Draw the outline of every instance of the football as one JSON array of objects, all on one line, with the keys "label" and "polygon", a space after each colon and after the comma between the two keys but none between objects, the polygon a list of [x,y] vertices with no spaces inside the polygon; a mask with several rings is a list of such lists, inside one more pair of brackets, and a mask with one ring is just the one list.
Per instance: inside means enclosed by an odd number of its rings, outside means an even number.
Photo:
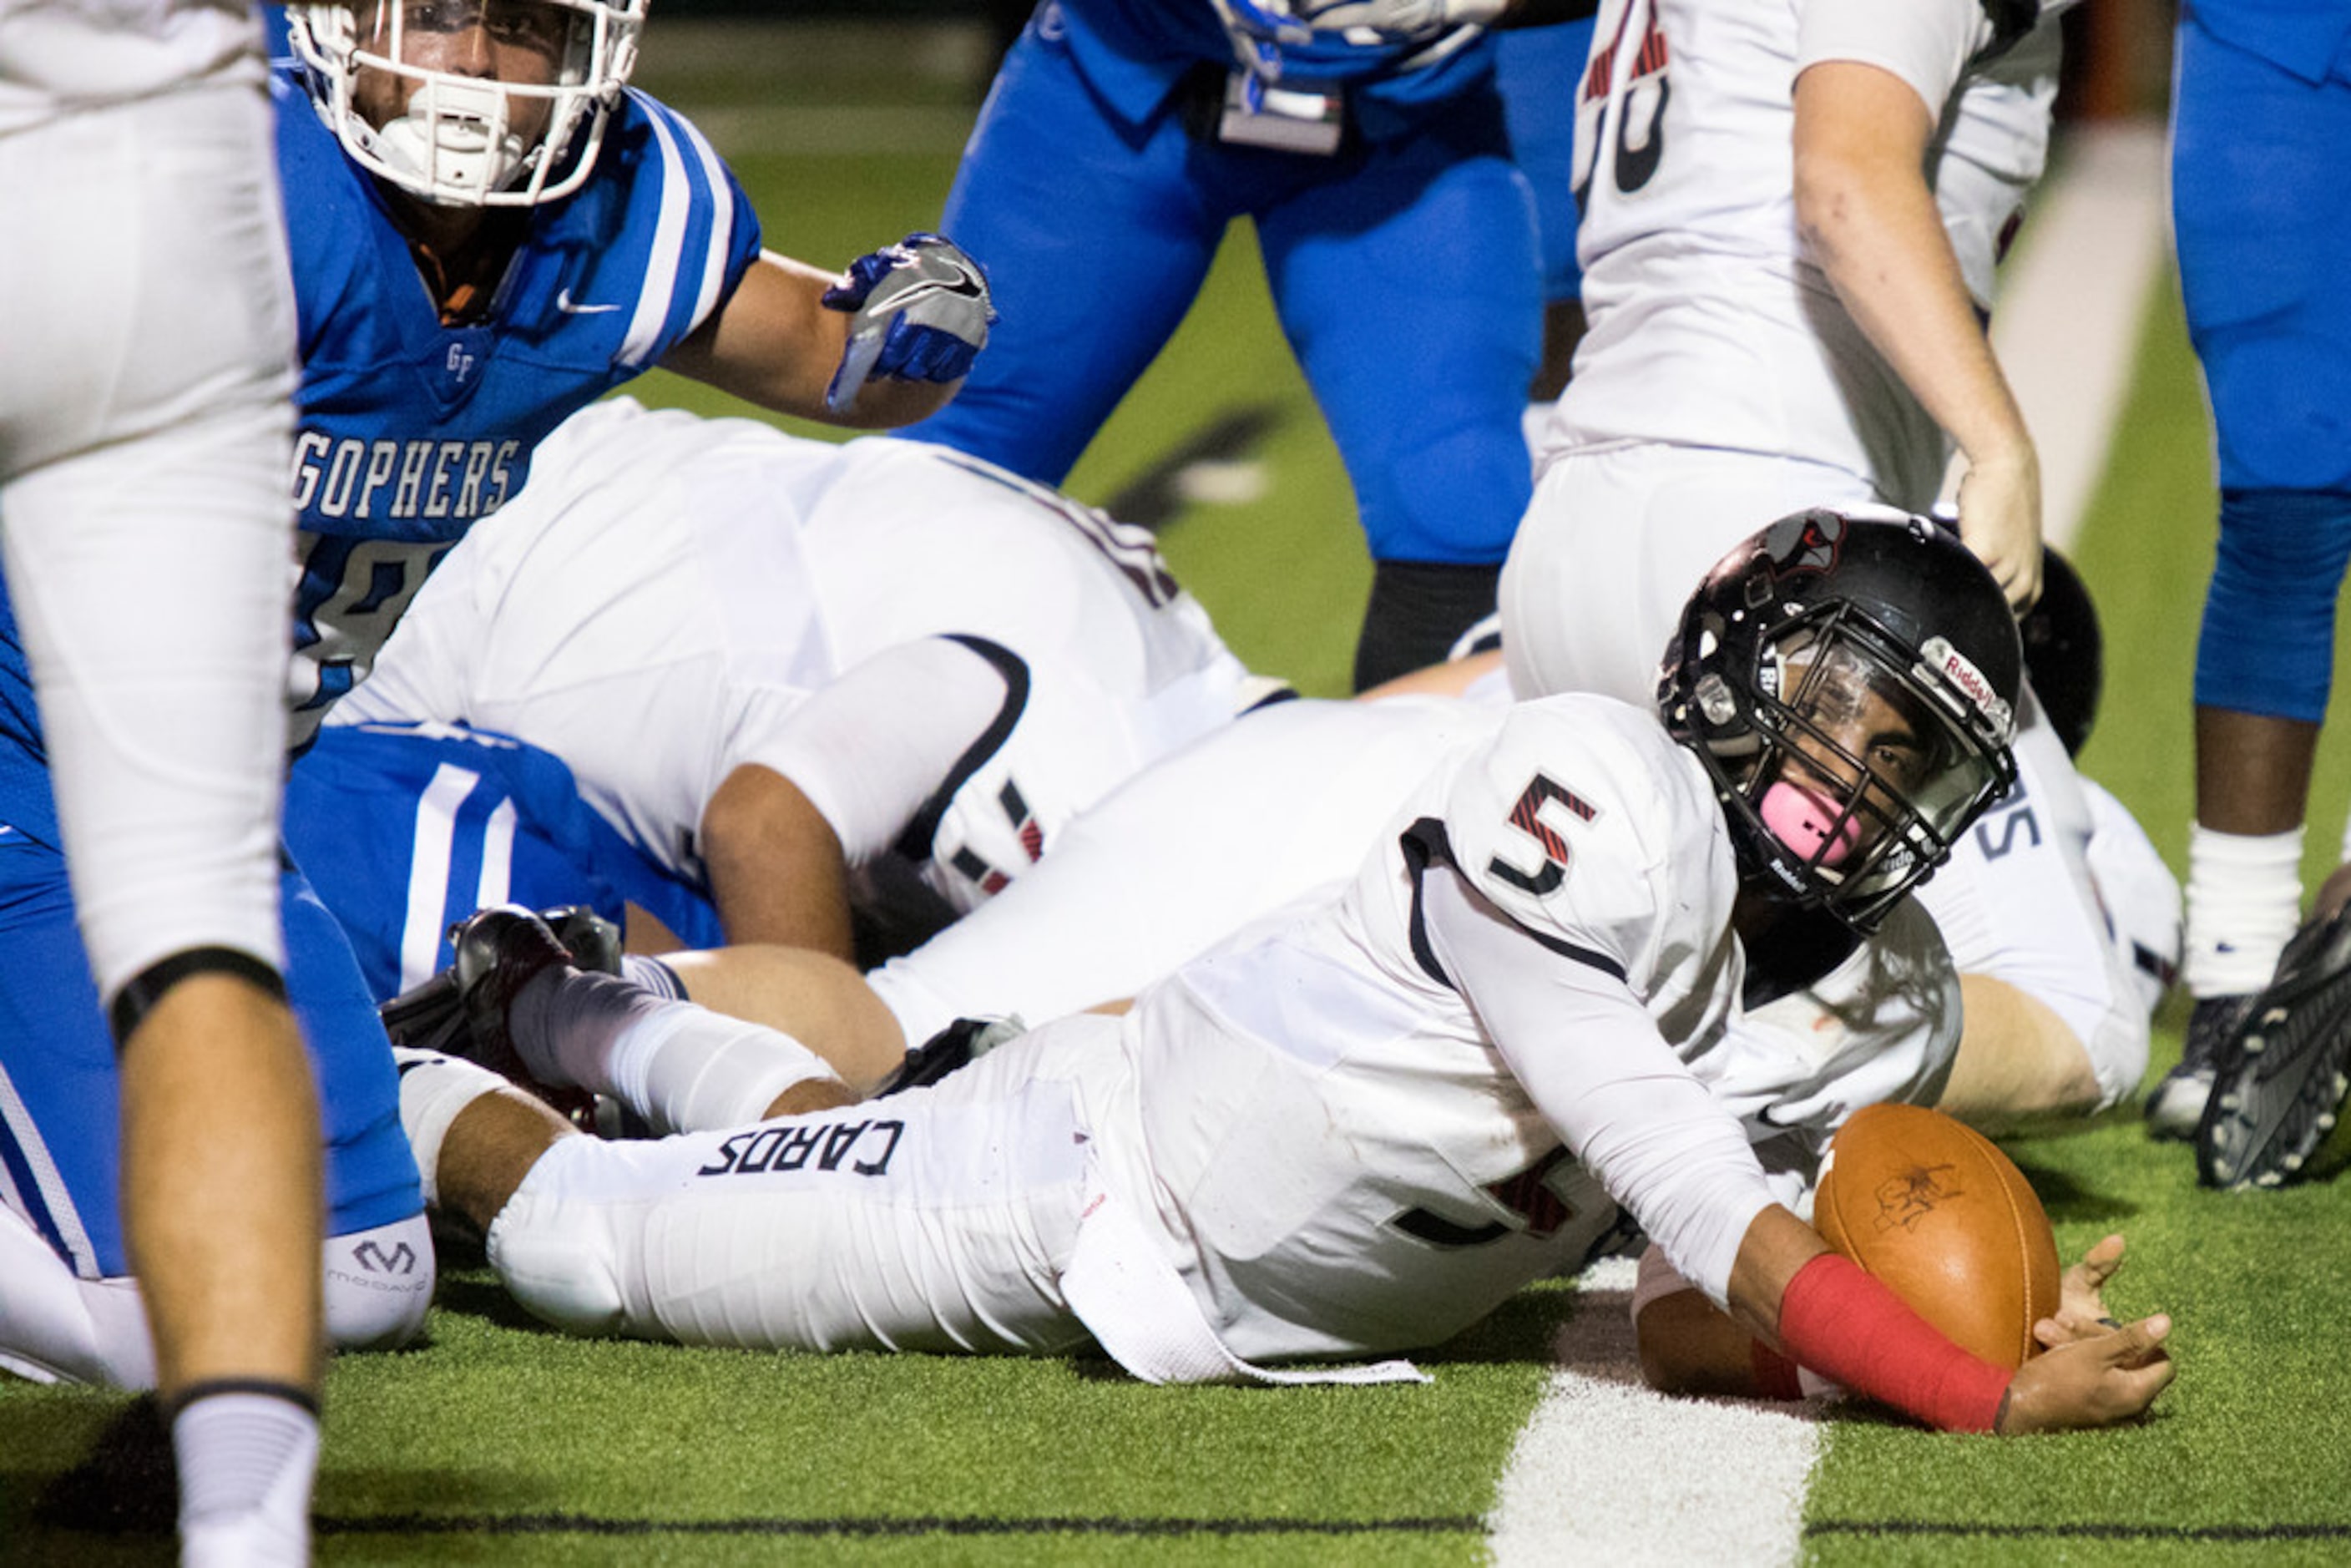
[{"label": "football", "polygon": [[1879,1104],[1859,1110],[1835,1134],[1816,1189],[1814,1226],[1829,1245],[1889,1287],[1927,1321],[1960,1346],[1991,1362],[2013,1369],[2038,1349],[2032,1327],[2059,1305],[2060,1266],[2052,1228],[2041,1204],[2022,1175],[2000,1149],[1977,1132],[1938,1112],[1910,1105]]}]

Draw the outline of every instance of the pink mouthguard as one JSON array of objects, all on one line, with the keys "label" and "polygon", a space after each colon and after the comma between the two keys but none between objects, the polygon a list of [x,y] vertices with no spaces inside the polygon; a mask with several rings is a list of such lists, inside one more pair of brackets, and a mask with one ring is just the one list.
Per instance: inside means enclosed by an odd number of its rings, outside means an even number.
[{"label": "pink mouthguard", "polygon": [[1797,785],[1782,780],[1770,784],[1757,806],[1762,822],[1782,844],[1807,859],[1830,867],[1837,866],[1855,851],[1858,836],[1856,821],[1849,817],[1839,821],[1839,810],[1834,803]]}]

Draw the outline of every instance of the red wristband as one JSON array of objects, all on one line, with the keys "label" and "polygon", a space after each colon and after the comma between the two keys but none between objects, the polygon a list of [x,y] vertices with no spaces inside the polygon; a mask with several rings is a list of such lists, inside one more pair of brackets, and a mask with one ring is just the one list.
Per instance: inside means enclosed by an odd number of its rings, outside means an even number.
[{"label": "red wristband", "polygon": [[1838,1253],[1822,1253],[1801,1268],[1782,1293],[1778,1336],[1790,1355],[1802,1365],[1943,1430],[1990,1431],[1994,1426],[2012,1373],[1960,1349],[1922,1319],[1889,1289]]},{"label": "red wristband", "polygon": [[1804,1397],[1799,1365],[1759,1340],[1751,1343],[1751,1364],[1758,1396],[1768,1399],[1794,1401]]}]

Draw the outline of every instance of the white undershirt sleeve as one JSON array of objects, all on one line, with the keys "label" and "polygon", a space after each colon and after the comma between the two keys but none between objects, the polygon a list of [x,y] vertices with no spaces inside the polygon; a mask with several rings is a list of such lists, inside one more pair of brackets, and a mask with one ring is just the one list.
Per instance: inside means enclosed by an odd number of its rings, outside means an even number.
[{"label": "white undershirt sleeve", "polygon": [[1573,1154],[1664,1250],[1675,1268],[1718,1305],[1725,1305],[1732,1264],[1751,1220],[1773,1200],[1739,1121],[1703,1087],[1673,1052],[1636,997],[1597,954],[1579,957],[1512,921],[1448,870],[1431,866],[1423,883],[1424,917],[1432,949],[1512,1071]]},{"label": "white undershirt sleeve", "polygon": [[863,865],[885,853],[934,795],[971,771],[965,758],[995,736],[998,746],[1018,717],[1006,677],[984,655],[953,638],[935,637],[892,647],[863,661],[800,702],[772,734],[736,753],[735,764],[759,763],[789,779],[826,818],[852,866]]}]

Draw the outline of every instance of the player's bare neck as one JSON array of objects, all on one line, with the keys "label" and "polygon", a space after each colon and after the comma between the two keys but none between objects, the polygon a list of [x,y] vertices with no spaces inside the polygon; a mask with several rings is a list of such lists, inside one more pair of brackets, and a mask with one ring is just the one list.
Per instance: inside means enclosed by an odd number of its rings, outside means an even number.
[{"label": "player's bare neck", "polygon": [[412,256],[445,326],[465,325],[486,315],[501,281],[528,228],[527,214],[473,207],[440,206],[403,198],[397,202],[402,225]]}]

